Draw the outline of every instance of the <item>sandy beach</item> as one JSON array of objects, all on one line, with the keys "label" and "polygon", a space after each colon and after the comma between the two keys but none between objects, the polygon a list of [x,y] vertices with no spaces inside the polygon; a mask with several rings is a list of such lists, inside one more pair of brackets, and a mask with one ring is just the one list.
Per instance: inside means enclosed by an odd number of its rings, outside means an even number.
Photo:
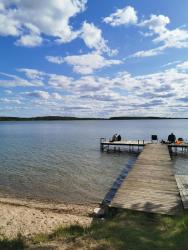
[{"label": "sandy beach", "polygon": [[12,238],[16,236],[20,232],[23,236],[30,237],[39,233],[49,233],[61,225],[66,226],[73,224],[79,224],[85,226],[89,226],[92,220],[92,215],[94,208],[98,205],[94,204],[81,205],[77,204],[68,204],[56,203],[42,202],[31,200],[25,200],[10,198],[0,198],[0,234],[7,237]]}]

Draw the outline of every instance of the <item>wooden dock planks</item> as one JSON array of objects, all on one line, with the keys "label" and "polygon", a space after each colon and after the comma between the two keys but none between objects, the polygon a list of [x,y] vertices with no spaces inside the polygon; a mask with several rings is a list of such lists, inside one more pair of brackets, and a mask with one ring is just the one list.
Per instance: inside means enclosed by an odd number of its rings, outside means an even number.
[{"label": "wooden dock planks", "polygon": [[181,199],[173,172],[172,164],[167,145],[159,144],[147,144],[142,152],[139,156],[135,164],[124,181],[111,202],[110,206],[119,208],[123,208],[142,211],[147,212],[151,212],[165,214],[175,214],[181,211],[182,209]]},{"label": "wooden dock planks", "polygon": [[152,142],[141,140],[123,140],[121,141],[113,141],[115,142],[107,141],[102,141],[101,144],[104,145],[120,146],[144,146],[149,143],[150,143]]},{"label": "wooden dock planks", "polygon": [[184,208],[184,209],[188,209],[188,175],[175,175],[176,181],[178,186],[182,201]]}]

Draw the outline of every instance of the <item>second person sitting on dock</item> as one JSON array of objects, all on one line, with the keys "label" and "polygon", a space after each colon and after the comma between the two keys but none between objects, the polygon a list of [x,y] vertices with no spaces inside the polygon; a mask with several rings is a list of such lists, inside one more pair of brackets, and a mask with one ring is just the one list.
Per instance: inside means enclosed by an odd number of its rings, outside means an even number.
[{"label": "second person sitting on dock", "polygon": [[113,135],[111,140],[109,141],[112,142],[117,141],[117,133]]},{"label": "second person sitting on dock", "polygon": [[121,136],[120,133],[117,137],[117,141],[121,141]]}]

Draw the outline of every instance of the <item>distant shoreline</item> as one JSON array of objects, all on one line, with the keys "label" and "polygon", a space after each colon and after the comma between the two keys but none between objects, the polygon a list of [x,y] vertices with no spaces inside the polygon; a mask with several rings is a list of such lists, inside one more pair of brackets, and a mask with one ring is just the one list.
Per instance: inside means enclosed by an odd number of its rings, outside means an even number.
[{"label": "distant shoreline", "polygon": [[81,117],[73,117],[55,116],[42,116],[38,117],[0,117],[0,121],[66,121],[89,120],[158,120],[181,119],[188,119],[188,118],[184,117],[185,118],[167,117],[129,117],[119,117],[101,118]]}]

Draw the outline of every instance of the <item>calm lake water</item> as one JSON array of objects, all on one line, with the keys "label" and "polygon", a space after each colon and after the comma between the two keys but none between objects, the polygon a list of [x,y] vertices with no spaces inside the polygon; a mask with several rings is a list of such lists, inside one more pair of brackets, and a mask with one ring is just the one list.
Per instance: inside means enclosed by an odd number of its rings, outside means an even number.
[{"label": "calm lake water", "polygon": [[[151,134],[158,134],[160,138],[166,139],[169,133],[173,132],[179,137],[188,138],[188,120],[132,120],[128,121],[64,121],[4,122],[0,122],[0,194],[23,198],[31,198],[76,203],[93,203],[101,201],[121,171],[131,159],[137,156],[129,153],[101,153],[99,149],[99,141],[100,137],[104,137],[108,138],[116,132],[121,134],[122,138],[131,139],[142,139],[149,140]],[[188,153],[173,158],[174,169],[177,174],[188,174]]]}]

